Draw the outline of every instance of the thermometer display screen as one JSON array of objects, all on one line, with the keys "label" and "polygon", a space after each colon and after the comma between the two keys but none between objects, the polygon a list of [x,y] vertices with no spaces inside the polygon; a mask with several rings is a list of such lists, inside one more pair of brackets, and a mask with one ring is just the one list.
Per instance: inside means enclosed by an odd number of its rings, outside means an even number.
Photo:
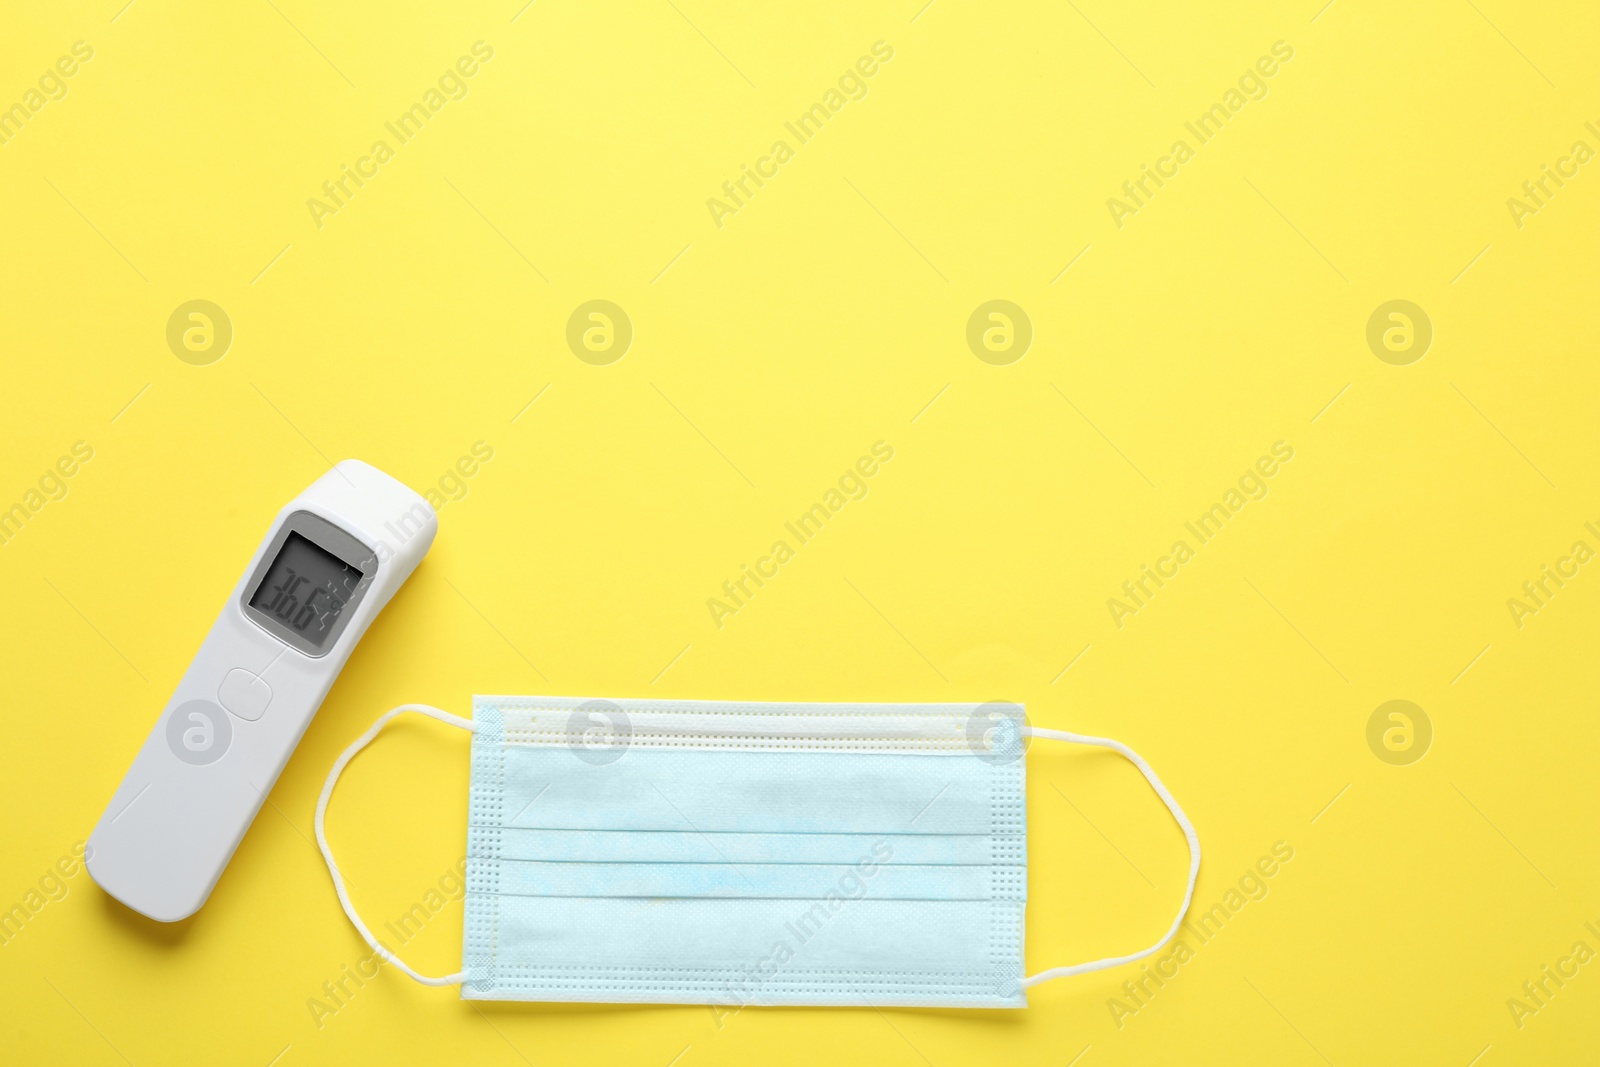
[{"label": "thermometer display screen", "polygon": [[355,595],[363,573],[297,532],[290,531],[249,602],[250,606],[319,649],[323,647],[342,612]]}]

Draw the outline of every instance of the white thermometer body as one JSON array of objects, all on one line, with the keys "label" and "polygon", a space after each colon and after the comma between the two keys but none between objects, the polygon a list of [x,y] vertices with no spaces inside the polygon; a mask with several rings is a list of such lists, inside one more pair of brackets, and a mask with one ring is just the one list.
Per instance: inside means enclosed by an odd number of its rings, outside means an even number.
[{"label": "white thermometer body", "polygon": [[96,882],[112,896],[148,917],[168,923],[186,918],[201,908],[354,647],[375,617],[420,562],[436,534],[437,517],[422,497],[366,463],[346,459],[280,511],[88,840],[85,865]]}]

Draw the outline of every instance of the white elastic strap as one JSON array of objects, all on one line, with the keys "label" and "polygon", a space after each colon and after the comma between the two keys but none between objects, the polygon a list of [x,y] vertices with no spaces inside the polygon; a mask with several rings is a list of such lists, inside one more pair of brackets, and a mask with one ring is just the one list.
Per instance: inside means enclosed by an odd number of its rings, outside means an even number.
[{"label": "white elastic strap", "polygon": [[318,800],[314,821],[315,837],[330,872],[342,909],[360,934],[379,956],[422,984],[436,986],[459,984],[467,978],[466,970],[440,977],[430,977],[418,973],[392,953],[375,938],[356,912],[326,838],[324,825],[326,811],[336,782],[351,759],[371,742],[392,719],[405,712],[415,712],[470,731],[475,728],[472,721],[427,705],[406,703],[384,714],[360,737],[348,747],[332,766]]},{"label": "white elastic strap", "polygon": [[1200,863],[1201,854],[1197,835],[1189,819],[1147,762],[1127,746],[1115,740],[1023,725],[1021,732],[1026,735],[1079,744],[1110,748],[1131,761],[1141,772],[1168,809],[1185,836],[1190,856],[1187,884],[1181,906],[1170,928],[1153,946],[1136,953],[1069,966],[1049,969],[1024,978],[1020,984],[1025,988],[1054,979],[1092,972],[1135,961],[1153,954],[1166,945],[1177,933],[1191,904]]}]

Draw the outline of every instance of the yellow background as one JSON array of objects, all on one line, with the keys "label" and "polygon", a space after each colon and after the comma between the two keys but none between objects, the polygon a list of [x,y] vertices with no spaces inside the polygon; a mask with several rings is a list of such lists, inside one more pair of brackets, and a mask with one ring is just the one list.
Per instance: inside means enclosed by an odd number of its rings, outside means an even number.
[{"label": "yellow background", "polygon": [[[1590,963],[1519,1030],[1505,1002],[1600,924],[1594,719],[1600,572],[1592,563],[1518,629],[1505,602],[1600,522],[1594,335],[1600,163],[1590,163],[1519,229],[1505,203],[1600,121],[1593,6],[1469,0],[1423,4],[1029,5],[1027,11],[946,0],[779,10],[710,0],[365,5],[10,2],[0,43],[0,105],[18,100],[78,39],[95,54],[0,152],[0,506],[11,506],[80,439],[95,456],[1,551],[0,907],[19,902],[94,824],[276,510],[341,457],[361,457],[422,491],[483,440],[495,455],[443,509],[433,552],[359,646],[204,910],[172,928],[145,921],[107,899],[81,871],[0,950],[0,1035],[9,1061],[96,1063],[751,1063],[1570,1063],[1592,1054],[1600,1020],[1600,963]],[[306,1002],[364,954],[309,839],[314,798],[335,754],[391,704],[424,700],[466,714],[474,692],[803,700],[1020,700],[1036,724],[1119,737],[1143,752],[1189,809],[1206,850],[1196,903],[1209,908],[1279,840],[1296,855],[1156,997],[1119,1027],[1107,1005],[1136,967],[1046,984],[1023,1012],[755,1009],[717,1023],[707,1008],[470,1004],[387,970],[319,1026]],[[1182,889],[1182,838],[1127,764],[1038,742],[1030,755],[1030,970],[1143,947],[1163,928]],[[457,732],[420,721],[397,726],[347,774],[329,823],[360,907],[377,924],[417,901],[463,853],[468,746]],[[895,459],[738,614],[715,627],[705,603],[879,439]],[[1117,628],[1105,604],[1279,439],[1296,458],[1136,616]],[[1279,39],[1295,50],[1267,87],[1120,229],[1105,205]],[[341,211],[316,226],[306,204],[480,39],[495,56]],[[881,39],[894,58],[721,229],[705,205]],[[591,367],[566,347],[567,316],[595,297],[623,306],[636,334],[620,362]],[[1367,316],[1391,298],[1419,303],[1436,331],[1424,359],[1391,367],[1366,347]],[[1026,309],[1035,339],[1020,362],[992,367],[967,348],[967,316],[997,297]],[[1436,736],[1420,762],[1391,767],[1368,750],[1367,717],[1391,698],[1423,707]],[[220,362],[192,367],[167,348],[168,315],[196,297],[226,309],[235,338]],[[459,963],[461,906],[452,903],[405,950],[413,965],[441,974]]]}]

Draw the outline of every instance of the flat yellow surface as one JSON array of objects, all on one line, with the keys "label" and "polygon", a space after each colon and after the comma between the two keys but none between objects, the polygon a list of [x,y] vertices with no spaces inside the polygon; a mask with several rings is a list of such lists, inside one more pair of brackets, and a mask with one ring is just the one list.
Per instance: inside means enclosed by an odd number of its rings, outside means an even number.
[{"label": "flat yellow surface", "polygon": [[[982,5],[947,0],[792,8],[690,0],[411,5],[7,3],[0,60],[0,152],[0,509],[0,672],[6,695],[0,763],[0,907],[13,908],[0,949],[0,1039],[7,1062],[157,1063],[1126,1064],[1525,1064],[1584,1062],[1600,1029],[1600,863],[1595,847],[1600,515],[1595,249],[1600,212],[1600,13],[1580,3],[1331,3]],[[368,953],[339,910],[310,836],[314,799],[333,757],[386,707],[423,700],[466,714],[472,692],[802,700],[1018,700],[1037,724],[1122,738],[1147,756],[1191,813],[1206,849],[1195,909],[1213,917],[1159,984],[1136,966],[1037,987],[1027,1011],[749,1010],[719,1021],[706,1007],[474,1005],[386,970],[359,987],[346,976]],[[368,460],[443,504],[433,552],[357,649],[204,910],[171,928],[137,918],[101,893],[73,859],[279,506],[345,456]],[[1182,838],[1126,763],[1037,741],[1029,757],[1030,969],[1134,950],[1155,939],[1182,893]],[[459,733],[420,721],[396,727],[347,774],[329,824],[361,907],[376,925],[429,898],[463,854],[468,748]],[[878,441],[894,455],[752,596],[724,593]],[[458,966],[461,906],[446,897],[403,954],[435,974]],[[476,447],[493,453],[468,479],[452,472]]]}]

